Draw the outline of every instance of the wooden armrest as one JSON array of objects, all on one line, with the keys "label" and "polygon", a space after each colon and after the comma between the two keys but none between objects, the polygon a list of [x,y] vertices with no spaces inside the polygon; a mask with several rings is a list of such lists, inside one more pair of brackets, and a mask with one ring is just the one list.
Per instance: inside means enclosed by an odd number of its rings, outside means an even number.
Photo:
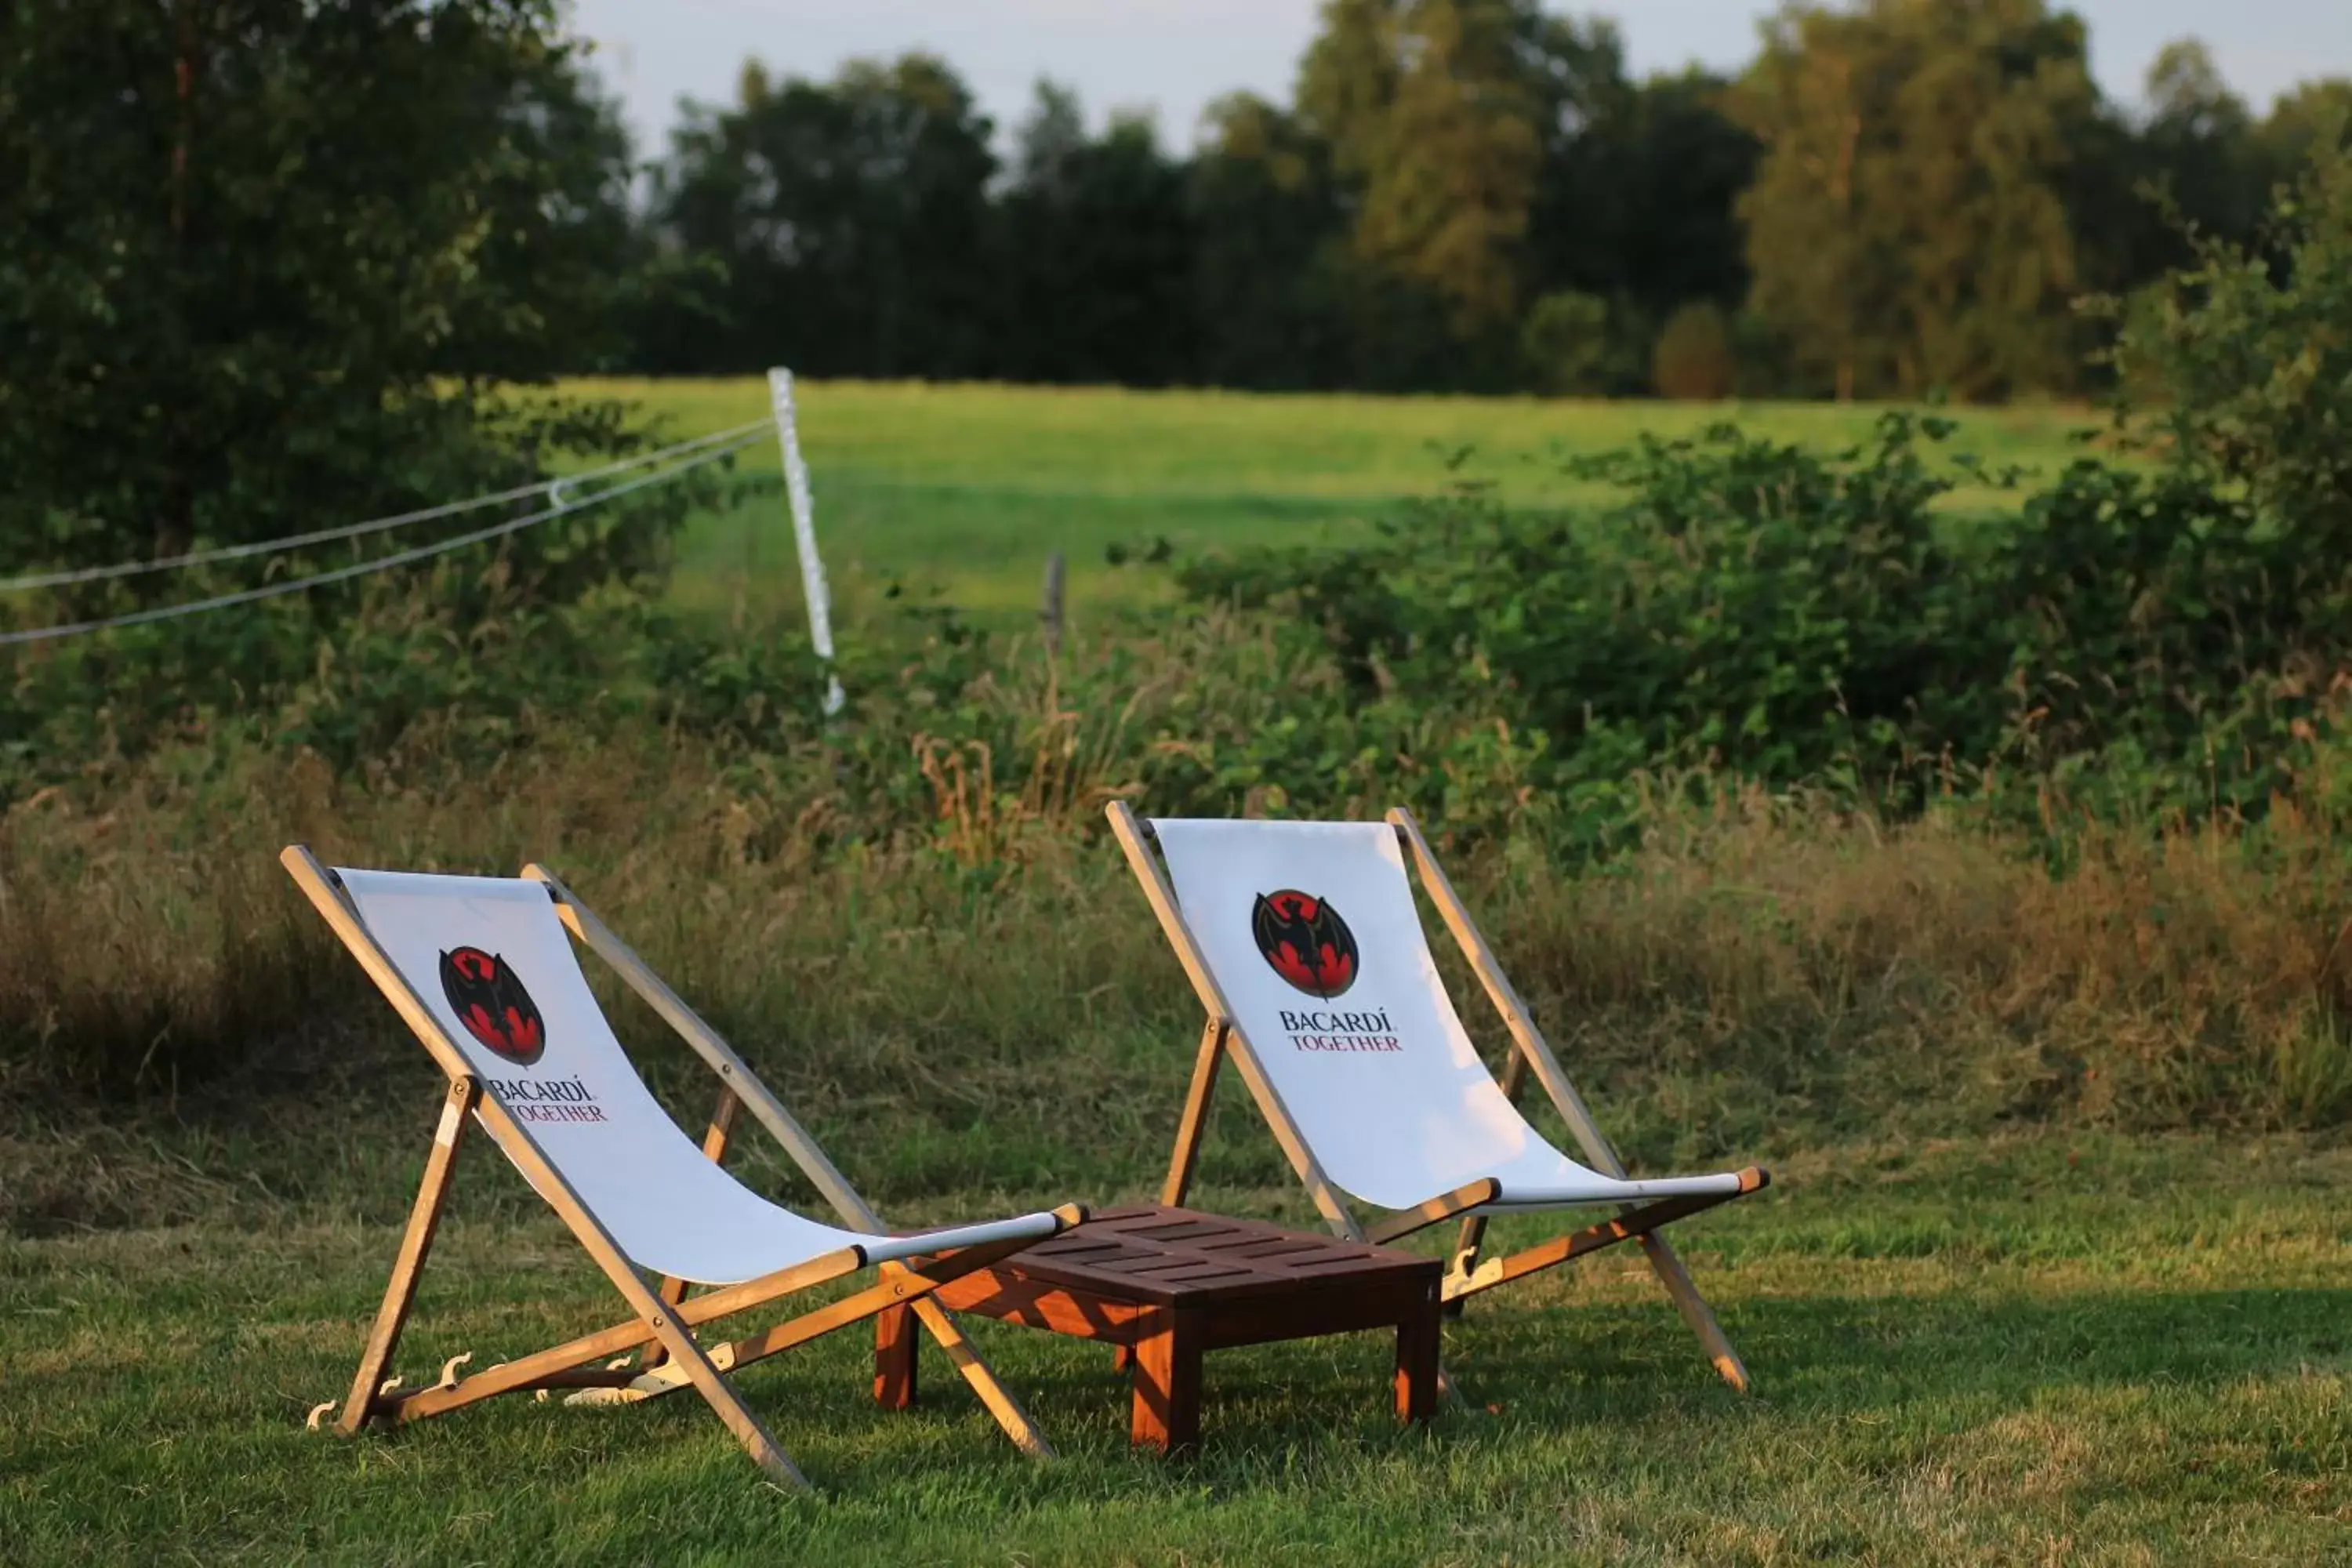
[{"label": "wooden armrest", "polygon": [[1450,1193],[1434,1197],[1415,1207],[1390,1216],[1367,1229],[1367,1239],[1375,1244],[1385,1244],[1496,1199],[1501,1184],[1494,1178],[1480,1178]]}]

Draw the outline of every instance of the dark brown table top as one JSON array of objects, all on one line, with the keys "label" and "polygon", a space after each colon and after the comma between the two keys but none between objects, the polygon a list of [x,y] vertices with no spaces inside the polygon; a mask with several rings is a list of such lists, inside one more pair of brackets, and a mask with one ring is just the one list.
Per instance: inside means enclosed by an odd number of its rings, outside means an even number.
[{"label": "dark brown table top", "polygon": [[1441,1260],[1340,1238],[1293,1231],[1271,1225],[1157,1205],[1132,1205],[1097,1213],[1076,1228],[1028,1247],[994,1266],[998,1271],[1110,1298],[1184,1309],[1328,1288],[1336,1289],[1442,1273]]}]

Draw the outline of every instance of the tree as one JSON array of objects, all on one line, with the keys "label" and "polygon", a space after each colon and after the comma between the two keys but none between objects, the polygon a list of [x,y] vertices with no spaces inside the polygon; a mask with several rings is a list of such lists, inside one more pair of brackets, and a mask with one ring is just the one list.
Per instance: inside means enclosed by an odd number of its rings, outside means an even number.
[{"label": "tree", "polygon": [[1549,51],[1557,103],[1528,246],[1530,289],[1548,295],[1566,289],[1607,300],[1612,322],[1606,374],[1597,390],[1628,395],[1648,389],[1651,348],[1662,323],[1684,304],[1703,300],[1733,307],[1748,289],[1734,204],[1752,175],[1759,150],[1755,139],[1723,112],[1726,83],[1697,69],[1632,83],[1623,75],[1621,46],[1612,25],[1602,21],[1580,27],[1563,23],[1552,28]]},{"label": "tree", "polygon": [[1892,287],[1863,236],[1864,108],[1854,57],[1865,38],[1863,18],[1790,9],[1766,25],[1764,55],[1750,68],[1734,101],[1743,121],[1766,147],[1755,182],[1739,202],[1759,310],[1803,342],[1807,366],[1829,370],[1837,397],[1851,400],[1860,387],[1873,333],[1893,313]]},{"label": "tree", "polygon": [[2352,134],[2352,78],[2332,77],[2307,81],[2278,98],[2254,134],[2274,179],[2286,177],[2310,164],[2326,147],[2343,148]]},{"label": "tree", "polygon": [[[2150,113],[2142,133],[2143,180],[2161,192],[2182,218],[2204,232],[2242,240],[2252,237],[2259,225],[2271,179],[2284,170],[2268,168],[2252,136],[2253,121],[2243,101],[2229,89],[2204,44],[2187,38],[2166,46],[2148,68],[2143,90]],[[2146,266],[2148,274],[2189,259],[2174,247]],[[2168,223],[2163,226],[2168,238],[2178,231]]]},{"label": "tree", "polygon": [[529,380],[618,368],[628,345],[625,318],[667,279],[632,209],[635,157],[618,107],[589,69],[586,46],[550,41],[522,55],[520,76],[498,121],[501,142],[487,163],[482,202],[486,217],[476,263],[497,306],[473,330],[451,340],[442,362],[447,373]]},{"label": "tree", "polygon": [[13,0],[0,36],[0,535],[10,561],[90,564],[256,538],[465,494],[534,472],[534,458],[498,432],[480,375],[540,374],[597,353],[625,224],[614,206],[626,177],[626,145],[557,31],[550,0]]},{"label": "tree", "polygon": [[1332,148],[1335,166],[1349,184],[1354,244],[1362,259],[1445,300],[1457,330],[1473,331],[1514,319],[1520,301],[1521,249],[1541,163],[1546,97],[1537,42],[1546,25],[1532,0],[1326,0],[1322,29],[1301,66],[1297,100],[1303,121]]},{"label": "tree", "polygon": [[2330,592],[2338,592],[2352,552],[2352,119],[2315,123],[2308,163],[2274,198],[2262,244],[2249,246],[2211,236],[2192,237],[2196,264],[2162,280],[2129,308],[2115,299],[2103,301],[2106,313],[2122,317],[2116,347],[2126,432],[2140,436],[2195,478],[2244,493],[2282,531]]},{"label": "tree", "polygon": [[1186,378],[1192,358],[1192,226],[1187,209],[1185,171],[1160,151],[1154,125],[1145,117],[1114,116],[1100,141],[1087,139],[1075,93],[1041,81],[1034,110],[1019,132],[1015,179],[1001,198],[998,269],[1003,295],[1012,308],[994,365],[1016,379],[1152,385]]},{"label": "tree", "polygon": [[1656,324],[1682,304],[1697,299],[1734,306],[1748,288],[1735,203],[1752,179],[1759,150],[1756,139],[1723,112],[1728,84],[1703,71],[1655,77],[1636,85],[1623,79],[1614,36],[1602,25],[1584,45],[1571,115],[1546,159],[1542,195],[1533,220],[1529,246],[1538,287],[1580,289],[1618,301],[1621,312],[1643,323],[1637,339],[1645,344]]},{"label": "tree", "polygon": [[1213,384],[1290,389],[1339,384],[1344,375],[1343,324],[1328,283],[1345,258],[1345,223],[1326,144],[1307,132],[1293,114],[1252,95],[1239,92],[1216,101],[1206,114],[1204,141],[1188,173],[1188,207],[1194,237],[1193,318],[1201,377]]},{"label": "tree", "polygon": [[734,107],[692,104],[656,176],[652,207],[656,231],[673,253],[715,258],[726,279],[707,318],[681,310],[668,322],[675,358],[662,367],[742,371],[781,362],[816,374],[962,376],[981,373],[990,354],[988,254],[992,127],[954,71],[934,57],[911,53],[893,62],[851,61],[827,84],[788,78],[779,88],[755,62],[745,68]]},{"label": "tree", "polygon": [[2089,294],[2129,291],[2193,260],[2192,233],[2244,242],[2255,237],[2268,189],[2294,160],[2275,156],[2263,142],[2243,102],[2227,88],[2205,47],[2192,38],[2168,44],[2150,65],[2143,86],[2143,111],[2107,104],[2075,137],[2066,182],[2072,225],[2078,237],[2078,276]]},{"label": "tree", "polygon": [[1843,396],[1942,389],[1970,399],[2069,384],[2080,352],[2067,308],[2079,271],[2064,182],[2072,147],[2096,108],[2080,20],[2032,0],[1873,0],[1848,13],[1793,4],[1764,26],[1764,49],[1734,99],[1739,117],[1766,148],[1754,184],[1739,202],[1758,309]]},{"label": "tree", "polygon": [[1013,172],[1015,188],[1038,195],[1066,197],[1075,184],[1075,169],[1088,145],[1082,106],[1075,89],[1043,78],[1034,84],[1032,112],[1016,131],[1016,157]]}]

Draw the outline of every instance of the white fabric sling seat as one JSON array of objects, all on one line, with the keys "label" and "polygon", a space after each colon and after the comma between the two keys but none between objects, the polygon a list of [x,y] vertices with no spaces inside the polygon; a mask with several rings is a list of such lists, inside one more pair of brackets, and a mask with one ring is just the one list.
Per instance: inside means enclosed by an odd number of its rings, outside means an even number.
[{"label": "white fabric sling seat", "polygon": [[[1111,820],[1211,1018],[1162,1202],[1181,1203],[1219,1060],[1231,1054],[1325,1217],[1342,1234],[1386,1241],[1452,1217],[1465,1220],[1462,1241],[1444,1288],[1449,1303],[1619,1240],[1639,1239],[1727,1378],[1743,1387],[1746,1373],[1657,1227],[1769,1184],[1761,1169],[1636,1179],[1626,1175],[1405,813],[1374,823],[1153,819],[1147,827],[1115,803]],[[1472,1044],[1430,952],[1403,858],[1412,847],[1427,889],[1510,1028],[1517,1053],[1505,1083],[1497,1083]],[[1485,1215],[1594,1205],[1621,1206],[1621,1216],[1516,1257],[1476,1261]],[[1572,1160],[1527,1121],[1511,1096],[1532,1068],[1591,1162]],[[1400,1214],[1367,1226],[1348,1212],[1341,1194]]]},{"label": "white fabric sling seat", "polygon": [[[541,1152],[635,1265],[655,1273],[701,1284],[735,1284],[844,1249],[857,1254],[861,1267],[961,1246],[1055,1235],[1060,1222],[1043,1213],[908,1238],[846,1230],[808,1219],[752,1192],[702,1152],[651,1095],[620,1046],[586,982],[546,885],[530,879],[424,875],[338,868],[337,875],[363,921],[414,990],[425,999],[490,1096],[529,1126]],[[509,1019],[494,1016],[501,986],[536,1014],[519,1026],[536,1033],[526,1046],[499,1047]],[[479,983],[460,973],[453,986],[442,976],[478,961],[488,954],[492,972]]]},{"label": "white fabric sling seat", "polygon": [[[777,1479],[800,1483],[799,1474],[720,1373],[887,1309],[915,1304],[1019,1442],[1043,1452],[1042,1441],[929,1295],[942,1284],[1080,1222],[1077,1205],[910,1235],[889,1234],[751,1069],[547,872],[509,879],[322,868],[298,846],[283,858],[298,881],[443,1067],[452,1084],[408,1236],[338,1430],[414,1420],[509,1391],[565,1387],[589,1402],[627,1402],[696,1384],[759,1463]],[[436,1384],[397,1395],[378,1384],[398,1337],[446,1189],[456,1145],[469,1111],[598,1262],[638,1315],[622,1327],[457,1381],[454,1363]],[[598,950],[711,1063],[723,1086],[710,1133],[698,1147],[646,1088],[590,989],[574,953],[574,934]],[[719,1163],[736,1108],[749,1103],[854,1228],[814,1221],[751,1190]],[[690,1328],[869,1266],[889,1266],[884,1284],[746,1341],[704,1348]],[[604,1364],[617,1349],[641,1353],[635,1366]],[[722,1288],[689,1298],[689,1284]]]}]

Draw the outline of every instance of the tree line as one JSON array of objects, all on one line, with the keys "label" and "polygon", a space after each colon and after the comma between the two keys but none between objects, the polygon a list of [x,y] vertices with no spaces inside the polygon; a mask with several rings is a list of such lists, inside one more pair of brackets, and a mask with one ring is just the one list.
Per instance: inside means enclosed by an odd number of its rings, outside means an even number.
[{"label": "tree line", "polygon": [[727,100],[693,103],[655,156],[635,150],[555,0],[0,0],[0,453],[39,517],[142,511],[161,549],[205,531],[202,498],[307,493],[304,469],[384,476],[383,503],[456,479],[389,462],[449,411],[423,388],[573,372],[736,373],[783,362],[813,374],[1329,389],[1981,398],[2093,390],[2108,324],[2077,301],[2126,295],[2189,258],[2193,234],[2258,244],[2267,195],[2319,148],[2343,145],[2352,80],[2315,80],[2257,113],[2192,41],[2165,50],[2135,106],[2105,98],[2088,72],[2085,25],[2043,0],[1877,0],[1790,5],[1762,26],[1758,57],[1739,72],[1633,76],[1613,25],[1517,0],[1327,0],[1286,103],[1239,93],[1215,102],[1188,151],[1134,114],[1093,128],[1073,91],[1048,82],[1002,134],[948,62],[919,53],[803,78],[747,63]]},{"label": "tree line", "polygon": [[1845,6],[1791,5],[1766,23],[1755,62],[1729,78],[1697,70],[1633,79],[1611,22],[1548,14],[1533,0],[1327,0],[1288,104],[1237,93],[1213,105],[1192,152],[1171,150],[1148,118],[1118,114],[1092,133],[1073,91],[1046,82],[1004,142],[950,65],[925,54],[850,65],[825,81],[744,68],[732,102],[688,104],[634,221],[643,256],[671,269],[617,332],[614,363],[649,372],[729,372],[788,361],[814,374],[1299,388],[1997,398],[2023,392],[2075,393],[2097,379],[2098,325],[2074,308],[2084,295],[2126,293],[2187,259],[2190,233],[2253,240],[2266,197],[2352,110],[2352,80],[2315,80],[2256,115],[2193,40],[2163,51],[2136,107],[2105,98],[2089,73],[2084,21],[2041,0],[1865,0]]}]

